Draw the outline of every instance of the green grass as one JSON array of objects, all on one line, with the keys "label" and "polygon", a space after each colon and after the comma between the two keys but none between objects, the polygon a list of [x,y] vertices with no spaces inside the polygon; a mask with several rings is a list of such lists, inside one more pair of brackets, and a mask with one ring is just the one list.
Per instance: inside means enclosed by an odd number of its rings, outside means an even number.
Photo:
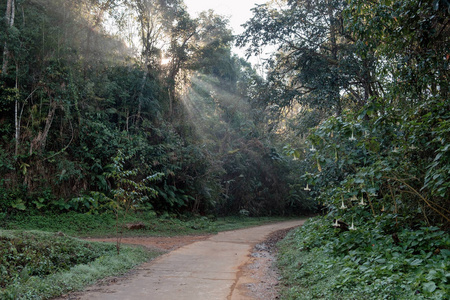
[{"label": "green grass", "polygon": [[[120,218],[121,229],[125,236],[169,236],[184,235],[207,234],[216,233],[220,231],[231,230],[264,224],[272,222],[287,220],[287,218],[273,217],[263,217],[259,218],[243,217],[208,218],[209,217],[177,218],[167,215],[158,217],[152,212],[140,212],[129,214],[125,219]],[[115,217],[112,213],[107,213],[95,215],[91,214],[82,214],[69,212],[60,214],[28,214],[24,213],[10,216],[6,219],[0,221],[0,228],[14,230],[38,230],[52,232],[62,232],[71,236],[84,237],[112,237],[116,235],[116,222]],[[134,223],[141,222],[146,226],[146,229],[140,230],[128,230],[122,226],[128,223]]]},{"label": "green grass", "polygon": [[46,299],[58,296],[71,291],[79,290],[101,278],[122,274],[137,265],[157,256],[159,252],[151,252],[141,247],[122,247],[120,255],[117,254],[115,246],[110,244],[88,242],[65,236],[56,235],[48,232],[32,231],[10,231],[0,230],[0,253],[1,251],[0,262],[1,279],[0,284],[0,299]]},{"label": "green grass", "polygon": [[369,222],[352,231],[341,232],[331,226],[332,220],[322,217],[317,217],[307,221],[304,226],[291,232],[279,245],[278,264],[282,274],[282,299],[400,299],[449,299],[450,289],[450,239],[449,234],[433,227],[423,227],[412,230],[399,228],[397,234],[400,241],[397,245],[390,234],[385,232],[381,222]]}]

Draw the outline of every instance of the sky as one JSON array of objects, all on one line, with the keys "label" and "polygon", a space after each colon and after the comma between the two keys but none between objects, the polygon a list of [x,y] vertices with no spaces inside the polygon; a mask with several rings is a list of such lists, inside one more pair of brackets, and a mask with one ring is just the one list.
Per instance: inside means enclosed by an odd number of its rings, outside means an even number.
[{"label": "sky", "polygon": [[194,17],[200,12],[212,9],[218,14],[230,17],[230,25],[232,28],[234,34],[239,34],[243,32],[243,29],[240,25],[244,23],[253,16],[251,9],[258,4],[262,4],[267,2],[270,0],[184,0],[190,14]]}]

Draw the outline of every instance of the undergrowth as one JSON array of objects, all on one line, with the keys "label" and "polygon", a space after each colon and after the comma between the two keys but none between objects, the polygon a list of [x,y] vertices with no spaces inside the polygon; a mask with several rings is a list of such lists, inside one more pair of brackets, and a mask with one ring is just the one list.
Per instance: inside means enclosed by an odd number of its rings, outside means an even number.
[{"label": "undergrowth", "polygon": [[46,299],[57,296],[67,292],[79,290],[101,278],[124,273],[132,267],[158,255],[156,252],[150,252],[142,248],[132,247],[124,247],[120,255],[117,255],[113,244],[93,243],[80,240],[62,235],[37,231],[0,231],[0,299]]},{"label": "undergrowth", "polygon": [[283,299],[449,299],[450,291],[450,235],[435,227],[407,228],[398,228],[394,234],[391,227],[387,233],[382,220],[367,221],[355,230],[345,231],[333,228],[333,221],[325,217],[316,217],[306,222],[304,226],[290,233],[285,240],[281,242],[278,262],[282,275],[284,286],[282,290]]}]

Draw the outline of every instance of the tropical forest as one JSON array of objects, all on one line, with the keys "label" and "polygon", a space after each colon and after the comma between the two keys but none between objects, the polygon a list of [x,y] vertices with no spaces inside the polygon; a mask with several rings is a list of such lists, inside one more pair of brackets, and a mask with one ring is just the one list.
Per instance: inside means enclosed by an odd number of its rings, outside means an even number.
[{"label": "tropical forest", "polygon": [[[234,33],[229,17],[208,9],[193,15],[184,0],[0,0],[0,299],[48,299],[81,290],[103,278],[123,273],[162,254],[120,242],[127,237],[200,235],[302,218],[307,219],[304,225],[292,230],[276,244],[279,299],[450,299],[450,0],[273,0],[254,5],[241,33]],[[115,243],[88,242],[88,237],[114,237]]]}]

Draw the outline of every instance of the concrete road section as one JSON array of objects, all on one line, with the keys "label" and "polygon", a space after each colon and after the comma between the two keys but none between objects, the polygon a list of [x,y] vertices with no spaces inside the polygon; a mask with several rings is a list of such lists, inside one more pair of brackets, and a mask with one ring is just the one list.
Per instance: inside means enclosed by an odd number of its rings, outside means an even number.
[{"label": "concrete road section", "polygon": [[242,288],[236,288],[242,283],[252,281],[241,272],[242,267],[249,261],[251,251],[254,245],[262,241],[271,233],[275,231],[302,225],[305,220],[297,220],[220,233],[205,240],[196,242],[173,251],[140,266],[135,274],[126,280],[108,286],[94,287],[89,288],[81,295],[77,295],[76,299],[90,300],[101,299],[115,300],[136,299],[169,300],[237,300],[250,299]]}]

